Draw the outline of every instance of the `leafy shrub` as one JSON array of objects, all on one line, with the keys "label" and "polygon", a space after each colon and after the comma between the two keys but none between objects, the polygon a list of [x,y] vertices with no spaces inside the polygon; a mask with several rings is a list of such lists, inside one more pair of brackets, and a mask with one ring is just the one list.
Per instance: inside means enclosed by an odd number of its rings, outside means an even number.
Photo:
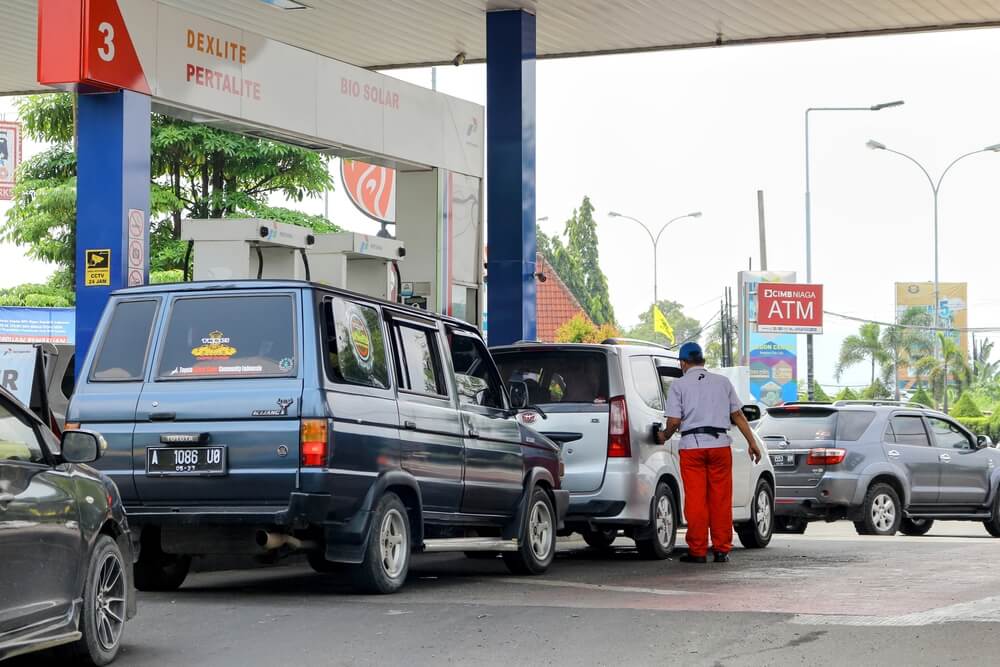
[{"label": "leafy shrub", "polygon": [[923,387],[921,387],[909,398],[910,402],[917,403],[933,409],[935,405],[933,400]]},{"label": "leafy shrub", "polygon": [[968,393],[963,392],[956,403],[951,407],[950,412],[951,416],[955,417],[970,418],[974,418],[983,417],[983,414],[972,398]]}]

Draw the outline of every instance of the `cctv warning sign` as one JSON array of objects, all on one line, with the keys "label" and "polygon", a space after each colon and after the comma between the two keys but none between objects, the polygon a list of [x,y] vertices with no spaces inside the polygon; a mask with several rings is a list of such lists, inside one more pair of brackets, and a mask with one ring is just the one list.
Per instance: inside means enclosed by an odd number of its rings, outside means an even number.
[{"label": "cctv warning sign", "polygon": [[822,334],[823,329],[823,285],[771,283],[759,283],[758,288],[757,330],[763,332]]},{"label": "cctv warning sign", "polygon": [[111,253],[111,249],[87,249],[85,252],[85,259],[86,263],[85,272],[85,286],[89,287],[94,286],[111,286],[110,275]]}]

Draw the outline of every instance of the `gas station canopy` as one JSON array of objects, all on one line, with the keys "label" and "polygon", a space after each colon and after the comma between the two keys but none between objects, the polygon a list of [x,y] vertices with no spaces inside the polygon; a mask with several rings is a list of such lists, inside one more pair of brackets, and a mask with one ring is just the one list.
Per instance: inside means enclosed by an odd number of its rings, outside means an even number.
[{"label": "gas station canopy", "polygon": [[[1000,4],[990,0],[939,1],[935,0],[880,0],[868,2],[832,3],[827,0],[757,0],[753,2],[718,0],[418,0],[403,3],[393,0],[164,0],[166,4],[332,58],[362,67],[379,68],[451,63],[460,52],[468,62],[482,61],[486,55],[486,11],[501,9],[524,9],[537,15],[537,54],[539,58],[900,32],[1000,25]],[[37,0],[5,0],[3,14],[5,42],[4,65],[0,69],[0,93],[40,91],[35,74]]]}]

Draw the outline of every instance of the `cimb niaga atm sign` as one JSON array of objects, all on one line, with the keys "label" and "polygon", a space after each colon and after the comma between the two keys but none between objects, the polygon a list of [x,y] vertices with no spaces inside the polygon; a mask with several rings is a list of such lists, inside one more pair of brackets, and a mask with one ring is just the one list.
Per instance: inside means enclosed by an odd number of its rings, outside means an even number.
[{"label": "cimb niaga atm sign", "polygon": [[823,310],[822,285],[771,283],[760,283],[757,288],[758,293],[757,326],[758,332],[766,332],[821,334],[823,329]]}]

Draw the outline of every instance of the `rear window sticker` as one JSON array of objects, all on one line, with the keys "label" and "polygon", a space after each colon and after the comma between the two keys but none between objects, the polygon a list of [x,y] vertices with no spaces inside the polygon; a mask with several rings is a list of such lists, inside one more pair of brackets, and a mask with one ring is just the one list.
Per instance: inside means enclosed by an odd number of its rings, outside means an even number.
[{"label": "rear window sticker", "polygon": [[218,330],[213,330],[206,338],[202,338],[202,345],[191,350],[191,354],[199,360],[227,360],[234,356],[237,352],[236,348],[229,345],[231,339]]},{"label": "rear window sticker", "polygon": [[293,361],[290,357],[285,357],[280,360],[278,365],[281,371],[287,372],[291,370],[293,366]]},{"label": "rear window sticker", "polygon": [[370,368],[372,361],[372,343],[371,334],[366,321],[357,310],[352,310],[349,320],[350,326],[350,334],[352,350],[358,362],[367,368]]}]

